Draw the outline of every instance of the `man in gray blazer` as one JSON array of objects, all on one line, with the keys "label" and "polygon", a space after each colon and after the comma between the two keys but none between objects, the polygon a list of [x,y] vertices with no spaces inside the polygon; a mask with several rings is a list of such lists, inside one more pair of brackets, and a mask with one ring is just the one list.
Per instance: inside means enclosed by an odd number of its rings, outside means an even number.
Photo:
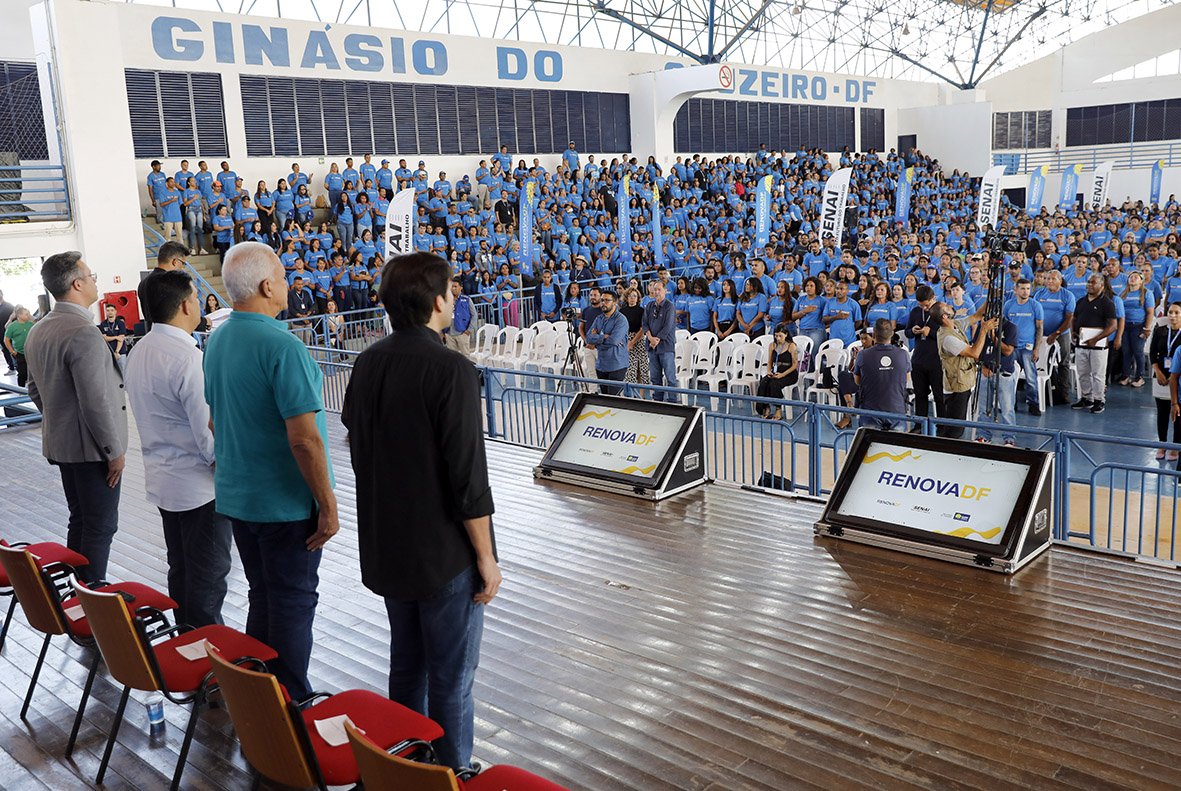
[{"label": "man in gray blazer", "polygon": [[105,579],[111,543],[118,526],[118,504],[128,438],[128,426],[123,381],[119,364],[97,328],[90,308],[98,299],[97,279],[77,251],[52,255],[44,262],[41,272],[43,284],[56,301],[52,310],[30,330],[25,348],[29,374],[28,393],[43,414],[43,456],[59,469],[69,511],[67,546],[89,558],[89,565],[78,572],[85,582]]}]

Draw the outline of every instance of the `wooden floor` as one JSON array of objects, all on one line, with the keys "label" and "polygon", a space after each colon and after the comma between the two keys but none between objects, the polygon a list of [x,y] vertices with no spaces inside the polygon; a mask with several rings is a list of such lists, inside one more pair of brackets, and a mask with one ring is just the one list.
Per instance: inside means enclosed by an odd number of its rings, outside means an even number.
[{"label": "wooden floor", "polygon": [[[531,480],[536,452],[490,443],[498,536],[506,581],[488,616],[477,685],[477,759],[526,767],[574,789],[627,789],[1080,788],[1181,788],[1181,575],[1172,571],[1061,547],[1014,579],[908,556],[811,537],[817,506],[719,486],[700,489],[656,505]],[[27,723],[16,716],[39,642],[19,615],[0,660],[0,790],[89,788],[119,691],[100,679],[73,763],[59,757],[85,675],[76,646],[56,643]],[[324,556],[312,675],[318,689],[385,688],[387,632],[380,600],[359,587],[350,471],[339,430],[332,428],[332,448],[345,525]],[[65,510],[57,476],[39,457],[39,428],[0,433],[5,478],[0,491],[0,532],[12,540],[61,537]],[[165,572],[158,517],[144,500],[142,462],[132,449],[110,575],[163,585]],[[165,788],[178,750],[186,712],[169,704],[166,742],[149,742],[143,706],[132,705],[114,756],[107,788]],[[202,720],[184,785],[193,789],[247,789],[251,781],[223,711],[212,711]],[[236,563],[226,610],[230,625],[243,625],[245,601],[243,577]]]}]

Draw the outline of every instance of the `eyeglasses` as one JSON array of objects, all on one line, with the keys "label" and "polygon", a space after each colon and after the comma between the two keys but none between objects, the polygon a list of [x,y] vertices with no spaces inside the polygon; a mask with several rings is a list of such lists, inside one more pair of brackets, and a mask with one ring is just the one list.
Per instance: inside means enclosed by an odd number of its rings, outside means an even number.
[{"label": "eyeglasses", "polygon": [[92,272],[87,276],[75,278],[74,282],[85,279],[88,277],[92,282],[97,282],[97,273]]}]

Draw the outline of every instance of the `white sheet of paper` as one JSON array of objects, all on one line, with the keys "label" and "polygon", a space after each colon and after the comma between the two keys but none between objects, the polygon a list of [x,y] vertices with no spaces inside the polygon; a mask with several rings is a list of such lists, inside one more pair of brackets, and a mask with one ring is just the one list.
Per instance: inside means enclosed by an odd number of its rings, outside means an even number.
[{"label": "white sheet of paper", "polygon": [[319,720],[314,720],[315,727],[322,739],[331,747],[338,747],[348,743],[348,737],[344,727],[345,723],[354,724],[347,715],[340,715]]},{"label": "white sheet of paper", "polygon": [[78,621],[84,617],[84,612],[82,606],[79,604],[64,609],[64,613],[70,621]]},{"label": "white sheet of paper", "polygon": [[1102,349],[1107,347],[1107,335],[1102,328],[1080,328],[1080,342],[1085,343],[1097,337],[1101,338],[1092,348]]},{"label": "white sheet of paper", "polygon": [[206,646],[217,650],[208,640],[202,640],[177,647],[176,650],[182,657],[189,661],[199,661],[207,658]]}]

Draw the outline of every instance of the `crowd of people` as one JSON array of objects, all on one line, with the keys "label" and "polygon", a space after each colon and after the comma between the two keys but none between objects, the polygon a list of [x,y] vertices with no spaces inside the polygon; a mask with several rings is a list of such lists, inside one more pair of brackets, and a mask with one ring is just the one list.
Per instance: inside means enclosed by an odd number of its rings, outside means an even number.
[{"label": "crowd of people", "polygon": [[[273,190],[261,179],[252,195],[226,161],[214,175],[203,161],[192,174],[185,161],[170,179],[156,162],[148,179],[149,197],[158,211],[180,203],[193,213],[171,232],[188,234],[190,253],[208,247],[204,234],[223,207],[234,222],[217,245],[260,240],[280,253],[292,292],[287,315],[302,318],[372,306],[380,283],[385,219],[392,194],[413,188],[418,222],[412,244],[449,260],[460,290],[483,320],[520,325],[528,318],[556,320],[565,307],[595,314],[601,295],[610,292],[626,327],[627,381],[652,382],[642,323],[652,282],[662,283],[679,329],[758,337],[783,327],[790,364],[782,351],[769,366],[788,368],[765,383],[766,394],[810,365],[792,339],[809,337],[813,354],[828,339],[870,341],[878,319],[889,321],[895,338],[912,352],[913,414],[960,417],[963,398],[946,399],[933,305],[943,304],[966,341],[973,340],[992,279],[1002,283],[1000,336],[1012,322],[1017,344],[1004,344],[1002,422],[1013,423],[1013,411],[1022,404],[1034,417],[1050,406],[1067,405],[1097,414],[1105,410],[1107,386],[1151,387],[1158,400],[1166,399],[1168,371],[1150,356],[1153,327],[1181,296],[1178,201],[1172,196],[1160,206],[1130,201],[1098,210],[1046,207],[1032,215],[1004,198],[996,231],[1020,243],[991,259],[986,229],[976,225],[977,186],[966,173],[944,173],[938,162],[919,153],[842,152],[833,159],[820,150],[770,151],[765,145],[751,156],[679,157],[667,169],[653,159],[584,157],[571,145],[554,168],[512,157],[506,147],[454,181],[441,171],[432,179],[423,160],[412,170],[405,159],[333,163],[324,177],[303,173],[296,162]],[[836,167],[852,168],[843,244],[818,236],[823,186]],[[1086,301],[1115,310],[1115,329],[1080,340],[1076,309]],[[529,181],[535,184],[534,241],[523,254],[519,236],[520,202]],[[772,181],[767,244],[756,244],[756,185],[768,175]],[[906,168],[914,168],[907,222],[895,218],[895,185]],[[1054,398],[1045,406],[1037,393],[1038,362],[1053,353]],[[1008,398],[1010,361],[1025,387]],[[626,213],[631,239],[620,238],[621,213]],[[1102,294],[1088,299],[1094,274]],[[188,198],[178,185],[193,182]]]}]

